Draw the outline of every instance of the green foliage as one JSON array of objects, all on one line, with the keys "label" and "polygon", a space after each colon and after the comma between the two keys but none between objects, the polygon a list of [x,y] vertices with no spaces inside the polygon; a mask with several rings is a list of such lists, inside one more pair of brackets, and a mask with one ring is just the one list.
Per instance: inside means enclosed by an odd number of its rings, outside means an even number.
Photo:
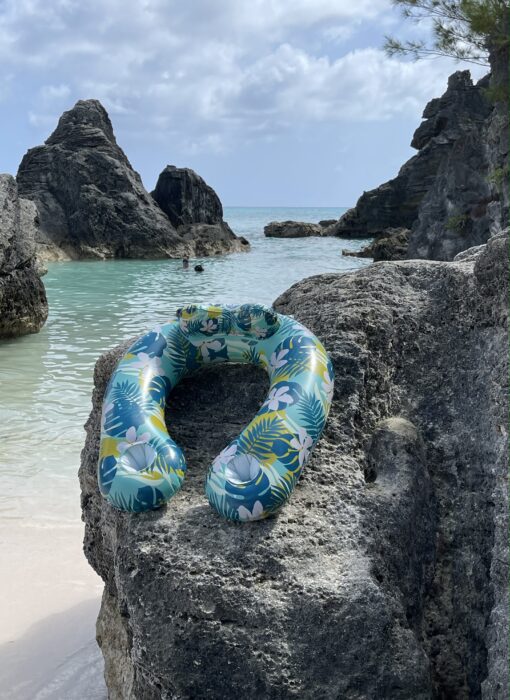
[{"label": "green foliage", "polygon": [[385,50],[390,55],[410,55],[415,59],[430,56],[446,56],[483,65],[487,64],[489,52],[509,46],[508,26],[510,5],[509,0],[392,0],[393,4],[401,9],[404,17],[416,23],[428,20],[432,22],[433,38],[431,45],[422,40],[401,41],[393,37],[386,37]]},{"label": "green foliage", "polygon": [[449,218],[446,223],[446,228],[460,233],[464,232],[470,218],[468,214],[457,214],[459,215],[454,215]]},{"label": "green foliage", "polygon": [[510,164],[508,164],[504,167],[500,167],[496,168],[488,175],[487,180],[489,183],[495,185],[499,189],[506,182],[510,179]]}]

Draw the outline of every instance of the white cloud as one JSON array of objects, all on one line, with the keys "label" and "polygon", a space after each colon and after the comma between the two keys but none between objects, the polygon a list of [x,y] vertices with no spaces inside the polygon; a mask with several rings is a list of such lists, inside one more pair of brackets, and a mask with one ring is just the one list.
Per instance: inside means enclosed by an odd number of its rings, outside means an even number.
[{"label": "white cloud", "polygon": [[[40,85],[33,94],[29,120],[35,127],[55,122],[61,111],[80,98],[97,97],[128,131],[143,130],[155,136],[176,139],[193,153],[202,148],[214,153],[233,146],[240,140],[271,139],[282,129],[299,128],[304,123],[385,120],[403,112],[418,116],[427,100],[444,89],[448,68],[438,60],[415,64],[387,58],[378,48],[363,46],[359,38],[361,28],[383,40],[378,28],[389,19],[389,0],[251,0],[89,0],[5,0],[0,5],[0,58],[6,72],[14,74],[18,82]],[[360,48],[337,55],[342,42],[357,38]]]}]

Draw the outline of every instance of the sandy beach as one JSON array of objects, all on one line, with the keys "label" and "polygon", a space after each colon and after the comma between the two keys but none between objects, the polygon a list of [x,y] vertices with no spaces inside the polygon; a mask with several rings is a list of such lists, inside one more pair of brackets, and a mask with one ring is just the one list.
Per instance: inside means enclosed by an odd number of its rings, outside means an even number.
[{"label": "sandy beach", "polygon": [[2,572],[0,616],[2,623],[0,631],[0,698],[7,700],[41,700],[47,698],[99,700],[106,697],[103,675],[101,654],[95,641],[95,622],[100,603],[102,583],[89,566],[81,550],[83,526],[79,521],[64,523],[47,523],[3,519],[0,543],[0,568]]}]

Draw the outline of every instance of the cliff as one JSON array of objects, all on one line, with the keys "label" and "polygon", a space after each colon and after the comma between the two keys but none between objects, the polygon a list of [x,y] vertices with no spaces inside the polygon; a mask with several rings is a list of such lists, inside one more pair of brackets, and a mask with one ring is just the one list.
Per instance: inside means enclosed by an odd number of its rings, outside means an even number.
[{"label": "cliff", "polygon": [[489,96],[489,79],[485,78],[474,85],[468,71],[459,71],[450,76],[446,92],[439,98],[433,99],[426,107],[423,114],[424,120],[415,132],[411,145],[418,150],[418,154],[404,164],[396,178],[361,196],[355,207],[344,214],[338,222],[328,229],[327,234],[345,237],[387,236],[389,228],[407,228],[411,230],[407,257],[443,260],[452,260],[457,253],[472,246],[486,242],[490,235],[505,225],[504,213],[498,205],[501,195],[493,173],[504,166],[506,156],[500,144],[497,148],[489,137],[489,131],[494,129],[496,109]]},{"label": "cliff", "polygon": [[106,584],[96,633],[105,658],[107,682],[111,699],[229,698],[385,698],[399,700],[453,697],[501,700],[507,697],[507,560],[506,539],[507,293],[506,236],[499,234],[482,247],[463,253],[456,262],[411,261],[379,263],[353,273],[324,275],[300,281],[275,302],[277,311],[295,316],[321,338],[332,357],[336,378],[333,404],[325,432],[288,505],[274,518],[247,526],[225,522],[207,505],[203,492],[204,475],[212,459],[255,413],[267,390],[265,376],[250,366],[214,367],[174,389],[167,412],[171,433],[187,454],[189,472],[183,489],[163,510],[137,516],[116,512],[102,500],[97,488],[96,471],[101,401],[109,377],[123,347],[105,354],[96,365],[93,405],[80,472],[86,555]]},{"label": "cliff", "polygon": [[177,232],[166,215],[144,188],[139,175],[134,171],[122,149],[117,144],[107,112],[97,100],[79,100],[73,108],[62,115],[55,130],[42,146],[30,149],[21,161],[17,176],[20,195],[35,202],[39,213],[40,225],[37,237],[38,251],[40,259],[125,258],[156,258],[189,256],[198,253],[202,255],[241,249],[241,242],[230,232],[212,239],[201,232],[185,237]]},{"label": "cliff", "polygon": [[39,331],[44,324],[48,314],[48,308],[44,286],[41,279],[41,272],[36,263],[35,239],[37,228],[37,212],[32,202],[20,198],[14,177],[0,174],[0,338],[13,337]]}]

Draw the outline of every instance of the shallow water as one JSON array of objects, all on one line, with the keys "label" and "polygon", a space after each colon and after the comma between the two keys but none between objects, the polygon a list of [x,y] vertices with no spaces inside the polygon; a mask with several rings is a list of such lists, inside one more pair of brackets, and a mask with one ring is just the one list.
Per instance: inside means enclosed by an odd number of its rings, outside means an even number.
[{"label": "shallow water", "polygon": [[294,219],[309,221],[338,217],[343,209],[291,209],[229,208],[224,213],[235,233],[248,237],[252,246],[251,252],[198,260],[206,270],[200,274],[183,269],[180,261],[124,261],[51,263],[44,279],[50,306],[48,322],[39,334],[0,343],[0,568],[3,573],[0,642],[16,640],[35,622],[99,594],[101,584],[84,559],[81,549],[82,531],[77,473],[84,436],[83,426],[89,413],[94,362],[103,351],[171,317],[180,305],[191,302],[258,302],[271,304],[278,295],[299,279],[315,274],[350,270],[370,264],[367,260],[341,256],[341,248],[360,249],[368,242],[325,238],[280,240],[263,238],[263,225],[272,220]]}]

